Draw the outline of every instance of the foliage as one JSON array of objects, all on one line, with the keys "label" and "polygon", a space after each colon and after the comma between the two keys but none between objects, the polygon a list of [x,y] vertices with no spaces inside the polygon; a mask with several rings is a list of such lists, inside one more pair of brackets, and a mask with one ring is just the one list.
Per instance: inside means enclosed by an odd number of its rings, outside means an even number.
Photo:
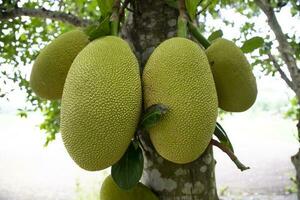
[{"label": "foliage", "polygon": [[141,149],[138,144],[132,142],[123,156],[118,162],[111,167],[111,173],[112,177],[116,183],[119,187],[125,190],[128,190],[134,187],[139,181],[141,177],[143,172],[144,162],[143,154]]},{"label": "foliage", "polygon": [[296,121],[300,119],[300,108],[299,103],[297,97],[293,97],[295,98],[290,99],[290,105],[286,113],[285,112],[285,117],[289,118]]},{"label": "foliage", "polygon": [[[55,139],[55,135],[59,130],[59,102],[52,102],[41,99],[34,94],[30,88],[28,80],[29,78],[24,72],[27,68],[31,67],[32,63],[38,54],[39,50],[43,48],[48,43],[60,34],[75,28],[68,24],[48,19],[23,17],[18,17],[14,19],[4,20],[0,20],[0,66],[11,66],[9,70],[1,70],[0,77],[0,83],[5,85],[8,84],[12,84],[27,92],[27,98],[28,106],[19,110],[19,116],[27,116],[27,112],[34,111],[39,111],[44,115],[45,119],[40,128],[47,133],[46,146],[51,140]],[[99,10],[95,1],[78,0],[74,1],[48,1],[44,0],[32,1],[27,0],[22,2],[16,1],[8,1],[0,2],[0,11],[6,11],[16,6],[24,8],[47,8],[45,9],[56,8],[54,10],[72,14],[87,19],[95,19],[99,18]],[[8,92],[0,89],[0,97],[5,97]]]},{"label": "foliage", "polygon": [[[73,26],[59,21],[32,17],[17,17],[17,18],[5,20],[0,20],[0,83],[1,85],[12,84],[26,92],[28,105],[24,108],[18,110],[21,117],[26,117],[28,112],[37,111],[41,112],[44,116],[44,121],[39,127],[48,134],[46,144],[55,139],[55,135],[59,130],[59,115],[60,103],[47,101],[39,98],[33,94],[29,86],[28,79],[28,74],[24,73],[32,64],[39,51],[43,47],[60,34],[74,28]],[[255,35],[260,37],[251,38],[257,30],[256,23],[253,19],[261,14],[260,10],[253,1],[248,0],[244,1],[240,0],[187,0],[187,8],[190,16],[193,20],[199,10],[202,10],[199,16],[200,26],[199,30],[203,32],[211,32],[210,41],[223,36],[223,32],[214,27],[209,29],[209,23],[208,19],[222,19],[223,24],[227,26],[235,26],[235,19],[225,18],[222,13],[225,10],[233,10],[248,19],[240,28],[240,37],[233,39],[237,42],[245,45],[241,48],[250,55],[253,61],[253,67],[257,66],[268,75],[274,75],[278,72],[273,66],[267,55],[269,51],[273,51],[279,64],[283,66],[283,62],[275,49],[277,44],[270,35]],[[57,1],[35,0],[34,1],[26,0],[21,1],[15,0],[0,0],[0,12],[6,12],[16,7],[29,8],[41,8],[73,14],[83,19],[88,19],[98,23],[102,13],[102,18],[110,13],[112,8],[112,0],[105,1],[101,0],[94,1],[90,0],[72,0]],[[300,10],[300,4],[298,0],[270,0],[275,11],[280,12],[283,8],[288,7],[292,16],[299,16]],[[300,60],[300,38],[293,32],[287,33],[288,39],[296,54],[297,59]],[[298,108],[294,108],[292,100],[292,104],[293,109],[289,110],[287,116],[296,118]],[[0,98],[5,98],[10,91],[5,91],[3,86],[0,90]],[[170,6],[177,7],[177,0],[165,0]],[[100,31],[94,35],[107,31],[107,25],[106,28],[98,30]],[[9,66],[8,70],[1,66]]]}]

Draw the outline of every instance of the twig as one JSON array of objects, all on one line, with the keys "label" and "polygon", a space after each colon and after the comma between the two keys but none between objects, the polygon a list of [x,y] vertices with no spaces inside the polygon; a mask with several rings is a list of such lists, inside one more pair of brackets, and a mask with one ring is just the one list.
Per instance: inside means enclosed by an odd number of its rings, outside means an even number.
[{"label": "twig", "polygon": [[201,14],[203,12],[209,7],[212,2],[212,0],[209,0],[200,11],[196,13],[197,16]]},{"label": "twig", "polygon": [[294,87],[292,82],[287,76],[283,70],[282,71],[281,67],[275,58],[271,53],[272,52],[268,52],[268,56],[269,58],[272,62],[274,66],[281,76],[281,77],[292,90],[294,90]]},{"label": "twig", "polygon": [[188,17],[186,13],[185,0],[179,0],[178,2],[178,6],[179,14],[177,24],[177,36],[180,37],[186,38],[187,36],[187,27]]},{"label": "twig", "polygon": [[121,0],[115,0],[112,10],[112,14],[110,19],[111,23],[111,34],[117,36],[119,32],[119,21],[120,23],[119,17],[119,13]]},{"label": "twig", "polygon": [[233,162],[235,163],[238,168],[242,171],[249,169],[251,168],[249,167],[247,167],[241,163],[232,151],[224,145],[217,141],[213,139],[212,139],[210,143],[212,145],[216,146],[228,155]]},{"label": "twig", "polygon": [[186,11],[185,4],[185,0],[179,0],[178,3],[179,15],[185,18],[186,16],[186,14],[185,9]]},{"label": "twig", "polygon": [[16,8],[10,10],[0,11],[0,20],[12,19],[18,17],[23,16],[36,17],[43,18],[47,18],[55,20],[57,20],[71,24],[75,26],[80,26],[84,27],[89,25],[91,23],[87,20],[84,20],[74,15],[61,12],[48,10],[44,8],[35,9],[14,7]]},{"label": "twig", "polygon": [[201,45],[206,49],[211,45],[209,41],[202,35],[192,22],[188,22],[188,27],[190,31],[192,34]]},{"label": "twig", "polygon": [[119,16],[120,22],[124,17],[125,13],[125,9],[128,9],[128,6],[131,0],[125,0],[122,6],[121,7],[119,14]]}]

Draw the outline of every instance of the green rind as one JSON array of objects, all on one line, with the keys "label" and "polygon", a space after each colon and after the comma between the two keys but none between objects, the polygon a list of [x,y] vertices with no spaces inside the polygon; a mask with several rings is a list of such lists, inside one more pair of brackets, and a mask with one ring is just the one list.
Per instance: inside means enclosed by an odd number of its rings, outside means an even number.
[{"label": "green rind", "polygon": [[183,38],[172,38],[164,42],[158,46],[150,57],[145,67],[143,75],[143,79],[144,99],[146,108],[154,104],[163,104],[170,109],[155,126],[150,129],[150,137],[153,144],[158,153],[167,160],[180,164],[192,162],[200,156],[206,149],[210,141],[215,128],[218,104],[216,91],[213,78],[207,58],[204,52],[197,44],[190,40]]},{"label": "green rind", "polygon": [[72,65],[68,74],[65,85],[63,94],[61,112],[61,129],[63,141],[67,150],[75,162],[84,169],[92,171],[104,169],[116,163],[122,156],[125,152],[134,134],[138,124],[141,106],[141,83],[137,59],[126,42],[120,38],[112,36],[106,36],[92,42],[77,56]]},{"label": "green rind", "polygon": [[150,189],[141,183],[139,183],[133,188],[129,190],[123,190],[117,186],[117,185],[113,180],[111,176],[108,176],[103,183],[101,188],[100,195],[100,200],[158,200],[158,199]]},{"label": "green rind", "polygon": [[220,38],[215,40],[212,44],[206,51],[207,56],[210,62],[218,95],[219,107],[225,111],[234,112],[241,112],[245,111],[251,107],[254,103],[256,99],[257,95],[257,87],[255,78],[251,70],[251,67],[245,56],[241,50],[232,42],[222,38]]},{"label": "green rind", "polygon": [[61,99],[64,85],[67,74],[72,63],[75,58],[80,51],[89,43],[88,36],[83,32],[79,30],[74,30],[63,34],[54,40],[42,50],[36,59],[33,66],[30,78],[30,85],[32,89],[39,97],[51,100]]}]

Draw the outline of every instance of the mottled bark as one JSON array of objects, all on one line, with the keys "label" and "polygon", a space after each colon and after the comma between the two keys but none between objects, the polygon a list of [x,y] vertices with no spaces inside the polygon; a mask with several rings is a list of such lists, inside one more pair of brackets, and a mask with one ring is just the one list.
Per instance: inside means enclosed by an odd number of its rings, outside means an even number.
[{"label": "mottled bark", "polygon": [[[298,188],[297,193],[298,199],[300,200],[300,148],[297,153],[293,156],[292,155],[291,160],[296,170],[296,176],[297,190]],[[298,134],[298,138],[300,134],[300,121],[299,119],[297,126]]]},{"label": "mottled bark", "polygon": [[[213,157],[212,147],[210,145],[205,153],[195,161],[191,163],[183,165],[175,164],[168,161],[159,156],[153,147],[147,135],[145,135],[143,139],[145,160],[145,167],[142,181],[150,187],[158,196],[160,200],[218,200],[218,197],[216,188],[214,166],[215,168],[215,161]],[[178,12],[164,4],[164,1],[160,0],[144,0],[142,1],[135,1],[140,3],[136,5],[134,14],[130,15],[122,31],[123,36],[132,44],[143,69],[143,67],[149,56],[160,43],[166,39],[171,37],[176,36],[177,22]]]},{"label": "mottled bark", "polygon": [[300,199],[300,183],[299,185],[300,181],[300,166],[299,168],[300,164],[300,148],[299,151],[295,155],[291,157],[292,163],[294,164],[296,171],[296,176],[297,188],[298,192],[297,193],[298,199]]}]

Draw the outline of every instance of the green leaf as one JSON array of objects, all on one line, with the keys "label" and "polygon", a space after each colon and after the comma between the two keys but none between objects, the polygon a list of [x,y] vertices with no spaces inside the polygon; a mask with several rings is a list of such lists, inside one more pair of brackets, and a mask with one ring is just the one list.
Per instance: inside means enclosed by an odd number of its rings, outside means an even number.
[{"label": "green leaf", "polygon": [[117,163],[113,165],[111,169],[111,173],[112,177],[116,183],[119,187],[125,190],[128,190],[134,187],[139,181],[142,175],[144,163],[144,160],[141,148],[139,146],[135,145],[131,142],[127,150],[123,156]]},{"label": "green leaf", "polygon": [[159,122],[162,117],[168,110],[167,106],[166,106],[162,104],[156,104],[147,108],[144,115],[143,115],[142,119],[140,123],[140,128],[143,130],[147,130],[152,127],[157,123]]},{"label": "green leaf", "polygon": [[187,11],[192,21],[193,20],[194,20],[196,16],[197,8],[199,4],[202,1],[200,0],[186,0],[185,2]]},{"label": "green leaf", "polygon": [[256,36],[258,37],[254,37],[248,40],[246,40],[241,48],[241,50],[245,53],[250,53],[254,51],[254,50],[263,46],[264,45],[264,41],[263,38]]},{"label": "green leaf", "polygon": [[222,30],[218,30],[216,31],[215,31],[212,33],[211,34],[208,38],[208,40],[212,42],[214,40],[218,38],[220,38],[224,35],[223,34]]},{"label": "green leaf", "polygon": [[91,41],[98,38],[103,36],[111,34],[110,33],[110,27],[109,20],[109,16],[100,19],[100,23],[98,24],[94,24],[90,26],[85,29],[85,33],[89,36],[89,38]]},{"label": "green leaf", "polygon": [[214,133],[215,136],[217,137],[221,144],[225,145],[228,148],[234,153],[233,145],[232,145],[228,136],[225,131],[222,127],[217,121],[216,123],[216,127]]},{"label": "green leaf", "polygon": [[101,16],[107,16],[112,12],[112,8],[114,3],[114,0],[97,0],[97,2],[99,6],[101,12]]},{"label": "green leaf", "polygon": [[165,0],[166,4],[169,5],[169,6],[177,9],[178,7],[178,0]]}]

